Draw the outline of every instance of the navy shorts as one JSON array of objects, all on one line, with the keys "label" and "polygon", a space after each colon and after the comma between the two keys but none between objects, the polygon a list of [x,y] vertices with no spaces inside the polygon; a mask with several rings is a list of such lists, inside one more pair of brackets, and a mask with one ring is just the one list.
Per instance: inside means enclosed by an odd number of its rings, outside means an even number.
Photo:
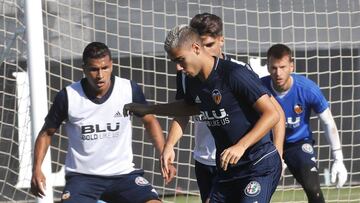
[{"label": "navy shorts", "polygon": [[294,176],[298,181],[300,183],[307,181],[308,176],[303,174],[307,174],[312,173],[318,176],[318,168],[316,162],[316,158],[312,140],[307,140],[309,141],[302,141],[295,143],[290,144],[286,144],[284,148],[284,155],[283,155],[285,163],[287,164],[289,170]]},{"label": "navy shorts", "polygon": [[210,197],[210,195],[212,188],[215,183],[217,173],[217,169],[216,166],[212,166],[203,164],[195,160],[195,171],[197,182],[200,192],[201,198],[203,203]]},{"label": "navy shorts", "polygon": [[66,184],[61,198],[63,203],[77,203],[81,202],[92,203],[96,203],[100,199],[108,203],[116,202],[127,203],[142,203],[151,200],[159,200],[157,192],[147,180],[143,176],[143,171],[135,171],[129,174],[109,177],[89,175],[76,173],[68,173],[66,176]]},{"label": "navy shorts", "polygon": [[266,203],[270,202],[272,196],[275,191],[279,181],[281,173],[282,166],[280,156],[276,150],[275,153],[265,158],[259,162],[255,165],[254,170],[259,170],[259,172],[263,171],[263,175],[257,176],[251,176],[243,178],[236,179],[228,182],[216,182],[212,193],[211,194],[210,203],[255,203],[253,202],[262,203]]}]

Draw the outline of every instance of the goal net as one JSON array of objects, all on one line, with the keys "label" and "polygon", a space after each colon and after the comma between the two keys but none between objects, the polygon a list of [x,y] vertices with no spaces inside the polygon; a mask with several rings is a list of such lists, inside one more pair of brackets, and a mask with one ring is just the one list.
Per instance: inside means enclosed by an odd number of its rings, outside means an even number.
[{"label": "goal net", "polygon": [[[250,63],[254,70],[261,75],[266,75],[266,50],[275,43],[284,43],[294,50],[296,72],[308,77],[317,83],[328,100],[340,134],[345,164],[349,172],[348,181],[343,189],[335,189],[333,184],[329,183],[329,169],[332,163],[331,151],[318,121],[313,118],[311,123],[314,135],[322,188],[327,202],[360,202],[360,30],[360,0],[226,0],[222,1],[206,0],[151,0],[147,1],[135,0],[83,0],[79,1],[63,0],[43,0],[44,39],[48,97],[49,106],[59,90],[83,77],[81,67],[81,56],[83,48],[91,41],[102,41],[110,47],[114,62],[114,74],[126,78],[132,79],[141,85],[148,101],[152,103],[165,103],[174,101],[176,88],[174,63],[169,62],[163,48],[163,42],[169,29],[179,24],[187,24],[192,17],[198,13],[209,12],[219,16],[224,20],[225,51],[235,59]],[[26,49],[24,0],[0,0],[0,202],[13,201],[33,201],[34,197],[29,193],[29,183],[31,176],[31,149],[29,99],[26,62],[27,56]],[[165,186],[160,175],[158,157],[139,120],[134,118],[133,139],[134,161],[136,166],[145,170],[146,178],[154,185],[165,202],[200,202],[194,169],[192,150],[194,146],[193,125],[189,125],[186,133],[176,147],[176,164],[178,171],[177,179]],[[52,140],[51,155],[54,186],[53,190],[55,199],[59,199],[64,185],[63,174],[63,165],[67,147],[67,139],[61,127]],[[307,202],[306,195],[287,170],[285,176],[281,181],[271,202]],[[158,117],[165,133],[167,132],[171,119],[164,117]]]}]

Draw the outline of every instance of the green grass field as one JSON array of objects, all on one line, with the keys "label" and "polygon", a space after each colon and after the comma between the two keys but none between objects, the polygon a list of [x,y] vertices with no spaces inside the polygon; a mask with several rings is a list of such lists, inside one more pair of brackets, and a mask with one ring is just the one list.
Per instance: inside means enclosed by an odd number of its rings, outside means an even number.
[{"label": "green grass field", "polygon": [[[326,201],[327,202],[339,203],[341,202],[345,203],[349,203],[353,202],[360,203],[360,187],[353,187],[351,188],[336,189],[334,188],[322,188]],[[277,203],[284,202],[288,203],[290,202],[303,203],[307,203],[307,199],[301,187],[296,189],[287,189],[277,190],[271,201],[273,203],[279,202]],[[163,199],[164,202],[187,203],[201,203],[199,196],[195,196],[177,195],[179,196],[167,197]]]}]

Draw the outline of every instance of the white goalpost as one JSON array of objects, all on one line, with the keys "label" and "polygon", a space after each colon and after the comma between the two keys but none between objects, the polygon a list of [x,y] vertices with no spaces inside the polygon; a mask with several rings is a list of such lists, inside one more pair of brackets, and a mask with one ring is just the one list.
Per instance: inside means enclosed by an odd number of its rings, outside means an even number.
[{"label": "white goalpost", "polygon": [[[221,17],[224,22],[225,52],[235,59],[249,63],[262,76],[266,74],[266,51],[273,43],[285,43],[293,50],[297,73],[307,76],[319,85],[329,103],[340,133],[345,164],[349,172],[348,180],[343,189],[337,189],[328,181],[329,169],[332,163],[331,151],[317,119],[311,119],[322,186],[326,202],[360,202],[360,0],[225,0],[221,1],[207,0],[151,0],[147,1],[135,0],[35,0],[0,0],[0,202],[32,202],[37,201],[29,191],[32,165],[31,136],[36,136],[43,122],[48,109],[57,92],[69,84],[82,78],[81,59],[83,49],[90,41],[102,41],[110,47],[114,62],[114,75],[131,79],[141,85],[149,103],[165,103],[174,101],[176,88],[174,64],[169,61],[163,49],[163,42],[169,29],[179,24],[187,24],[194,15],[205,12],[213,13]],[[176,147],[176,165],[179,173],[174,181],[165,186],[159,171],[158,155],[155,151],[139,119],[133,118],[133,140],[134,162],[136,167],[145,169],[145,177],[154,185],[164,202],[200,202],[192,155],[192,150],[194,146],[193,125],[189,125],[186,133]],[[56,201],[60,199],[64,183],[64,162],[67,149],[67,138],[62,127],[52,139],[52,144],[48,159],[48,195]],[[281,181],[271,202],[307,202],[305,193],[287,170],[285,176]],[[165,117],[158,117],[166,135],[171,118]],[[35,33],[35,45],[30,40],[30,33]],[[40,113],[38,118],[33,117],[31,112]],[[40,54],[38,60],[31,56]],[[36,12],[28,17],[29,11]],[[26,79],[30,72],[30,81]],[[35,87],[34,82],[41,84]]]},{"label": "white goalpost", "polygon": [[[27,66],[29,82],[28,82],[30,90],[29,93],[30,97],[31,137],[33,147],[37,136],[42,127],[44,118],[47,114],[47,94],[45,64],[44,41],[43,35],[42,6],[41,0],[33,0],[31,1],[25,1],[25,9],[27,49]],[[46,180],[42,187],[44,191],[45,195],[43,198],[37,198],[37,202],[40,203],[53,202],[53,194],[52,190],[53,186],[51,171],[51,160],[50,149],[48,149],[41,168],[46,178]],[[20,165],[20,171],[22,169]],[[27,174],[28,177],[31,174]]]}]

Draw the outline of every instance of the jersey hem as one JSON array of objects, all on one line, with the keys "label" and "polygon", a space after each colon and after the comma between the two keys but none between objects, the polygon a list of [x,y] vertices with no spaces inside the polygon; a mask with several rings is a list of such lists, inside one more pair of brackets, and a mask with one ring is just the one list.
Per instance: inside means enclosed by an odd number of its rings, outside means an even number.
[{"label": "jersey hem", "polygon": [[216,166],[216,160],[209,160],[193,156],[194,160],[195,160],[200,163],[205,165],[212,166]]}]

